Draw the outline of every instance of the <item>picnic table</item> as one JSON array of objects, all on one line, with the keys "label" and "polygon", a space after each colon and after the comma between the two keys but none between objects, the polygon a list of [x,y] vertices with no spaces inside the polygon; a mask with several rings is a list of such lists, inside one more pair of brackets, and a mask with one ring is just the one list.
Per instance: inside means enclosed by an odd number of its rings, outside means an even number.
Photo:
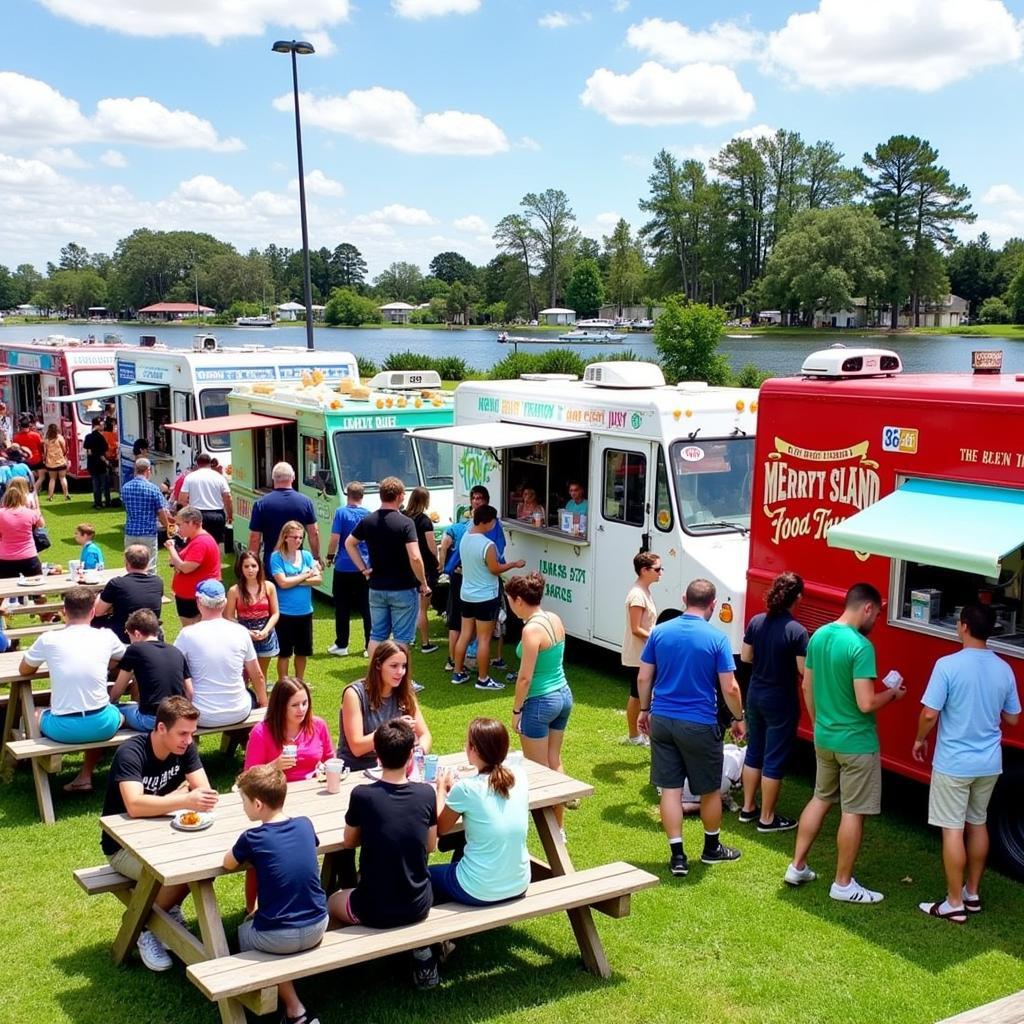
[{"label": "picnic table", "polygon": [[72,588],[78,586],[86,586],[90,589],[98,591],[111,579],[125,574],[127,570],[123,567],[100,570],[98,574],[98,581],[94,583],[86,583],[72,579],[67,573],[55,574],[38,577],[29,577],[32,581],[39,580],[30,584],[15,578],[0,579],[0,601],[14,597],[45,595],[47,596],[62,595]]},{"label": "picnic table", "polygon": [[[101,828],[143,863],[143,874],[137,883],[128,882],[105,865],[74,873],[86,892],[114,892],[127,905],[111,953],[119,965],[130,953],[143,929],[151,929],[187,966],[217,959],[218,966],[230,955],[223,919],[239,908],[219,906],[213,882],[224,873],[222,858],[243,831],[254,826],[243,812],[239,794],[221,794],[213,825],[202,832],[184,833],[171,828],[170,817],[142,818],[114,815],[101,818]],[[583,879],[586,872],[575,874],[553,811],[555,805],[593,794],[593,786],[527,760],[530,810],[548,862],[533,860],[534,878],[550,879],[553,889],[561,876]],[[345,814],[353,788],[370,781],[362,771],[344,776],[340,793],[329,795],[324,784],[311,780],[289,784],[286,813],[311,819],[324,857],[322,877],[329,879],[336,868],[335,857],[342,848]],[[595,974],[608,978],[610,969],[586,899],[577,895],[575,904],[556,896],[548,896],[548,909],[532,907],[516,916],[516,900],[495,910],[505,916],[476,924],[464,920],[461,935],[557,910],[567,912],[585,964]],[[276,991],[263,980],[250,991],[239,981],[231,991],[217,992],[215,983],[189,972],[189,978],[218,1002],[223,1022],[245,1024],[244,1005],[258,1013],[268,1013],[276,1003]],[[329,932],[318,964],[293,968],[293,978],[330,969],[373,956],[388,955],[422,942],[403,933],[424,928],[424,924],[373,934],[374,949],[358,956],[331,955],[330,942],[342,933]],[[160,885],[187,884],[191,889],[200,931],[199,938],[153,905]],[[626,865],[607,866],[631,871],[629,891],[624,884],[611,895],[594,890],[593,905],[613,917],[628,914],[628,892],[656,884],[657,879]],[[451,768],[465,765],[464,753],[442,756],[440,765]],[[362,928],[343,929],[358,941]],[[240,966],[258,970],[259,962]]]}]

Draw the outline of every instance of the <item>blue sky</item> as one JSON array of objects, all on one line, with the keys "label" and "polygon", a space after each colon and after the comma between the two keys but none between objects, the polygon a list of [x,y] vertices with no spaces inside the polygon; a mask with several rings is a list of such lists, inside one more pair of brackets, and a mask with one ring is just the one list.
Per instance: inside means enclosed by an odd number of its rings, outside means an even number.
[{"label": "blue sky", "polygon": [[964,236],[986,229],[997,243],[1024,230],[1023,140],[1014,120],[1021,92],[1024,0],[773,0],[668,2],[664,0],[280,0],[212,0],[7,0],[0,84],[0,264],[45,263],[70,239],[102,252],[135,227],[204,229],[240,247],[299,244],[290,61],[269,48],[277,38],[309,38],[319,52],[299,62],[311,243],[315,247],[351,240],[365,253],[372,275],[399,258],[425,265],[438,250],[456,249],[478,263],[492,257],[491,229],[529,190],[565,189],[586,235],[606,235],[620,214],[637,227],[651,159],[661,147],[705,160],[733,135],[783,128],[799,131],[806,140],[831,139],[851,163],[893,133],[915,133],[930,139],[955,179],[970,186],[979,220]]}]

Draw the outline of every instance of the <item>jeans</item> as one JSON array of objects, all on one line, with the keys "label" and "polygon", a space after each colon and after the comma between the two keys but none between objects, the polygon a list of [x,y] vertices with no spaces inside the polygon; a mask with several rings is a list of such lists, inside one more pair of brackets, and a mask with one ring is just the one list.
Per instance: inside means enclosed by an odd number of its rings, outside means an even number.
[{"label": "jeans", "polygon": [[91,473],[91,479],[94,505],[110,504],[110,473],[105,470],[101,473]]},{"label": "jeans", "polygon": [[419,606],[419,595],[416,589],[387,591],[370,589],[369,600],[371,616],[371,639],[378,643],[391,637],[399,644],[411,645],[415,637]]},{"label": "jeans", "polygon": [[361,572],[345,572],[334,568],[332,583],[332,592],[335,604],[335,642],[338,647],[348,648],[350,639],[350,619],[353,611],[358,611],[363,622],[364,634],[364,648],[369,641],[371,633],[371,623],[368,582]]}]

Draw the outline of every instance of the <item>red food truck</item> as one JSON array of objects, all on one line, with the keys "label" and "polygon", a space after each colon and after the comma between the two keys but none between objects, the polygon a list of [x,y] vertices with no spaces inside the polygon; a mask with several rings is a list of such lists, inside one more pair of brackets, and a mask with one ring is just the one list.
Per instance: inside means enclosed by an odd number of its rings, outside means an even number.
[{"label": "red food truck", "polygon": [[[776,574],[789,569],[804,577],[806,589],[796,615],[811,631],[841,614],[846,588],[858,581],[874,584],[884,597],[884,610],[872,632],[880,676],[895,668],[904,676],[909,696],[877,716],[884,767],[925,782],[930,768],[911,759],[921,696],[936,660],[959,649],[955,626],[963,604],[980,600],[997,611],[997,630],[989,645],[1012,666],[1020,692],[1024,693],[1024,618],[1022,568],[1024,537],[1024,375],[1001,374],[995,352],[975,352],[975,373],[904,375],[896,353],[839,347],[813,354],[805,361],[801,378],[767,380],[761,388],[754,474],[747,615],[763,610],[765,591]],[[1003,869],[1024,881],[1024,727],[1004,728],[1004,771],[988,815],[994,853]],[[806,713],[800,725],[801,736],[812,738]]]}]

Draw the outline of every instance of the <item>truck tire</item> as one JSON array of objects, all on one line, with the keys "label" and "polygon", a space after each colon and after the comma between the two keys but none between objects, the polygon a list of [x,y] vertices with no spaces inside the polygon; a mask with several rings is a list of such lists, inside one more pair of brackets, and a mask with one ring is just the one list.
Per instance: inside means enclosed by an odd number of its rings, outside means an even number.
[{"label": "truck tire", "polygon": [[1011,764],[1001,777],[994,793],[988,816],[992,861],[1003,873],[1019,881],[1024,881],[1024,764]]}]

